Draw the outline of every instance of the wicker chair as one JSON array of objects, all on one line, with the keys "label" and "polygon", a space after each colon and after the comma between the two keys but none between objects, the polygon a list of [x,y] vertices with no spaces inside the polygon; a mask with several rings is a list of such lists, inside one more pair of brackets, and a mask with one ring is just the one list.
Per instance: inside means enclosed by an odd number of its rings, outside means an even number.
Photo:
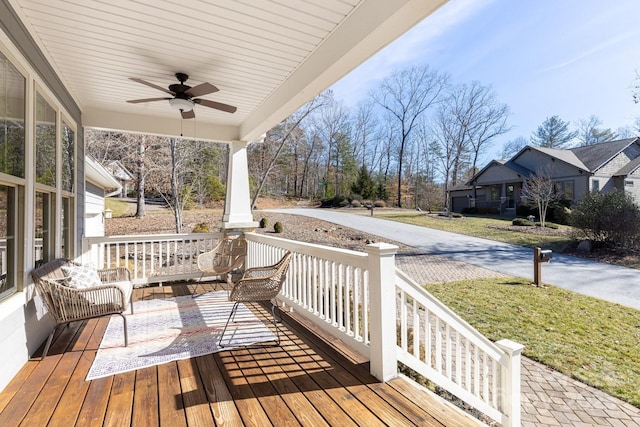
[{"label": "wicker chair", "polygon": [[229,295],[229,300],[235,302],[219,340],[219,346],[224,347],[222,342],[228,326],[234,319],[238,306],[242,302],[250,302],[271,301],[271,308],[274,326],[276,330],[276,345],[280,345],[279,330],[276,320],[275,313],[275,305],[274,300],[280,292],[288,270],[292,254],[289,250],[276,264],[270,266],[250,268],[245,271],[241,279],[234,284]]},{"label": "wicker chair", "polygon": [[125,267],[97,270],[99,277],[104,284],[81,289],[73,288],[62,284],[66,279],[62,267],[64,266],[79,265],[67,259],[59,258],[44,264],[31,272],[36,288],[46,307],[56,324],[47,341],[42,356],[43,360],[46,356],[58,326],[75,321],[115,314],[119,314],[123,318],[124,326],[124,338],[125,346],[128,346],[127,326],[126,319],[123,313],[129,303],[133,315],[133,305],[131,301],[131,290],[130,271]]},{"label": "wicker chair", "polygon": [[[224,237],[211,251],[200,254],[197,258],[197,263],[198,269],[202,272],[200,282],[205,275],[221,276],[226,275],[226,282],[231,285],[230,272],[243,268],[247,251],[247,243],[243,236],[235,238],[229,237]],[[194,289],[193,296],[197,295],[198,283]]]}]

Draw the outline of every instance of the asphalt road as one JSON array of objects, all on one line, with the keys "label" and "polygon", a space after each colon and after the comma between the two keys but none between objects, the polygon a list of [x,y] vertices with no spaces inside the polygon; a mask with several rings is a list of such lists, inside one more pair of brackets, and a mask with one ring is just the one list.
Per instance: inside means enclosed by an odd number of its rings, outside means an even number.
[{"label": "asphalt road", "polygon": [[[313,217],[376,235],[408,245],[429,253],[440,255],[512,276],[533,279],[533,251],[529,248],[412,225],[373,217],[340,212],[330,209],[309,209],[292,208],[272,210],[272,211]],[[564,255],[554,254],[553,259],[542,266],[542,282],[640,310],[640,270],[631,269]]]}]

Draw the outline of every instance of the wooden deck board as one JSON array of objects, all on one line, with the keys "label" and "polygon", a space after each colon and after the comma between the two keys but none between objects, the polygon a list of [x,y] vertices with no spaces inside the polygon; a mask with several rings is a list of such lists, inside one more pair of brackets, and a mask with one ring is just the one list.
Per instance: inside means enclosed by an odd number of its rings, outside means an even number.
[{"label": "wooden deck board", "polygon": [[153,366],[138,370],[136,373],[135,386],[135,391],[133,403],[132,426],[151,426],[159,424],[158,413],[159,413],[158,394],[158,378],[157,367]]},{"label": "wooden deck board", "polygon": [[176,362],[171,362],[166,364],[158,365],[158,390],[159,412],[160,425],[164,427],[182,427],[187,425],[186,420],[183,403],[177,364]]},{"label": "wooden deck board", "polygon": [[[272,425],[439,425],[464,426],[476,423],[401,379],[382,384],[369,374],[368,367],[361,357],[341,348],[339,341],[320,338],[286,314],[281,327],[281,346],[251,346],[164,364],[87,382],[86,378],[109,320],[104,318],[75,323],[57,333],[48,355],[43,362],[34,356],[0,394],[0,426],[32,425],[71,426],[100,425],[134,425],[180,427],[191,425],[259,426]],[[134,301],[183,295],[190,291],[186,286],[162,286],[134,291]],[[270,312],[260,305],[251,305],[251,309],[262,319],[269,318]],[[211,284],[206,284],[200,291],[212,289]]]}]

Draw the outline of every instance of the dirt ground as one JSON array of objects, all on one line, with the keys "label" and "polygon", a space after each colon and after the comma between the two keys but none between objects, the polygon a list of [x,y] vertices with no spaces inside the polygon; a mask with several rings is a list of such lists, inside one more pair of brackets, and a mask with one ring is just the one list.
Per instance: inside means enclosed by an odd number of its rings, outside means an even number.
[{"label": "dirt ground", "polygon": [[[362,232],[317,219],[295,215],[266,212],[255,210],[254,217],[257,222],[266,217],[268,225],[265,229],[257,228],[258,233],[273,233],[273,225],[278,221],[283,224],[284,231],[277,237],[354,250],[363,251],[367,244],[384,241],[399,246],[399,253],[414,253],[413,249],[405,245]],[[169,209],[156,206],[148,206],[147,215],[143,218],[134,218],[135,204],[130,202],[127,216],[104,220],[106,236],[117,235],[170,233],[176,232],[174,217]],[[634,267],[640,266],[640,253],[628,251],[613,251],[609,249],[597,248],[591,253],[578,253],[576,249],[578,241],[564,249],[564,253],[613,264]],[[199,224],[206,224],[213,231],[218,231],[222,213],[222,206],[214,211],[184,211],[182,232],[190,232]],[[293,206],[297,203],[284,199],[259,199],[257,209],[266,209]],[[515,232],[554,233],[567,233],[561,230],[541,229],[537,227],[505,227]]]},{"label": "dirt ground", "polygon": [[[364,247],[368,244],[380,241],[396,244],[406,251],[408,247],[399,243],[381,239],[373,235],[354,230],[324,221],[296,215],[256,211],[255,215],[256,221],[260,221],[263,217],[267,219],[268,225],[265,229],[258,228],[256,232],[270,234],[287,239],[296,240],[360,251],[364,251]],[[175,233],[175,223],[173,215],[169,212],[155,212],[147,214],[144,218],[136,218],[132,216],[106,219],[105,227],[106,235],[121,235],[171,233]],[[222,213],[192,213],[186,212],[183,217],[183,232],[191,232],[196,225],[203,223],[209,226],[211,231],[218,231]],[[284,231],[278,235],[273,232],[273,225],[277,222],[282,222]]]}]

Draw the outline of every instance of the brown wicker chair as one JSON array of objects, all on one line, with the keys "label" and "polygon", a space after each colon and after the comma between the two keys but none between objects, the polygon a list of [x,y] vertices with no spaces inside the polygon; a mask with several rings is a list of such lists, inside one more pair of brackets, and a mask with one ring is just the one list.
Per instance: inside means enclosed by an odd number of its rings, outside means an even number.
[{"label": "brown wicker chair", "polygon": [[222,341],[229,324],[234,319],[239,303],[244,302],[250,302],[271,301],[271,307],[273,322],[276,332],[276,345],[280,345],[279,330],[275,315],[275,305],[274,300],[280,292],[288,270],[292,254],[289,250],[276,264],[270,266],[250,268],[245,271],[242,277],[238,282],[234,284],[229,295],[229,300],[235,302],[219,340],[220,347],[224,347]]},{"label": "brown wicker chair", "polygon": [[[47,341],[42,356],[43,360],[46,356],[53,338],[58,326],[75,321],[115,314],[119,314],[123,318],[124,326],[124,342],[127,347],[128,342],[126,318],[123,313],[129,303],[133,315],[133,306],[131,299],[130,271],[125,267],[97,270],[99,277],[104,284],[81,289],[72,288],[63,284],[66,278],[62,270],[62,266],[79,265],[67,259],[59,258],[44,264],[31,272],[36,288],[46,307],[56,324]],[[128,281],[129,291],[125,285]],[[107,282],[121,282],[119,284]]]},{"label": "brown wicker chair", "polygon": [[[244,266],[247,250],[247,243],[243,236],[235,238],[229,237],[224,237],[211,251],[200,254],[197,258],[197,263],[198,269],[202,272],[200,282],[205,275],[221,276],[226,275],[226,281],[230,285],[230,274],[234,271],[240,269]],[[197,295],[198,283],[194,289],[193,296]]]}]

